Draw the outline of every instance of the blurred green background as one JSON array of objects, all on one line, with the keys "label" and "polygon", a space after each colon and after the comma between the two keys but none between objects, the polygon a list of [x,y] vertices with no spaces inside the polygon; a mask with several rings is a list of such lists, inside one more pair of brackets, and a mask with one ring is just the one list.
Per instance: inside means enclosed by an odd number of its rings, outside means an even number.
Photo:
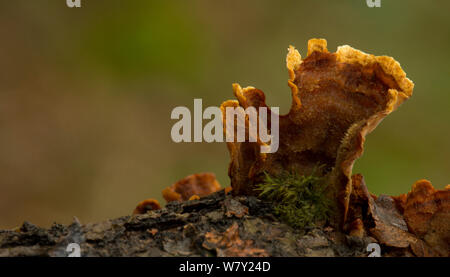
[{"label": "blurred green background", "polygon": [[329,51],[335,51],[337,46],[347,44],[369,53],[395,57],[416,85],[413,97],[391,115],[367,138],[365,155],[355,164],[354,173],[362,173],[372,193],[398,194],[406,193],[416,179],[427,178],[440,189],[450,182],[450,131],[449,127],[450,111],[450,1],[396,0],[382,0],[382,8],[367,8],[365,0],[264,1],[260,0],[193,1],[82,0],[82,8],[68,8],[64,0],[0,0],[0,228],[13,228],[25,220],[48,227],[53,222],[69,223],[75,215],[84,223],[130,214],[137,202],[150,197],[162,200],[160,190],[188,174],[208,171],[215,172],[222,186],[228,186],[227,169],[229,158],[225,143],[208,143],[175,144],[170,137],[170,130],[174,121],[170,119],[171,110],[178,105],[193,107],[193,98],[203,98],[203,106],[217,106],[226,99],[232,99],[231,82],[238,82],[243,86],[252,85],[266,92],[269,106],[279,106],[283,114],[290,108],[290,91],[287,85],[285,58],[289,44],[295,45],[305,57],[308,38],[327,38]]}]

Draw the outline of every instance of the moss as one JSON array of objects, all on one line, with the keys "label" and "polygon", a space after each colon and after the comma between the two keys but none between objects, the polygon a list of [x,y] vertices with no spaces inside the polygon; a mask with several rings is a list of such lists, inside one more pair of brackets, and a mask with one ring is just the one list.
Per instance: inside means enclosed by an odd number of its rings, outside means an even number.
[{"label": "moss", "polygon": [[273,210],[275,215],[285,222],[293,227],[302,229],[309,228],[316,226],[318,222],[323,222],[328,220],[332,212],[332,203],[325,193],[326,185],[322,177],[315,176],[314,173],[309,176],[305,176],[294,173],[287,172],[277,176],[271,176],[265,172],[265,181],[261,184],[257,185],[256,189],[259,193],[259,198],[273,202]]}]

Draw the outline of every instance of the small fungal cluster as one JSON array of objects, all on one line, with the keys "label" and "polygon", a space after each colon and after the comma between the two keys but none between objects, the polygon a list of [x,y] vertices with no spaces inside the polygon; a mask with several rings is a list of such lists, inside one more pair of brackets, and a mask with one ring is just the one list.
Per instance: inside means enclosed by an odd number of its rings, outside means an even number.
[{"label": "small fungal cluster", "polygon": [[[182,201],[195,200],[220,190],[221,186],[216,179],[215,174],[211,173],[201,173],[197,174],[190,175],[178,181],[171,186],[166,188],[162,192],[163,197],[167,202],[178,201]],[[147,199],[139,203],[133,212],[133,214],[144,214],[148,211],[161,209],[160,203],[156,199]]]},{"label": "small fungal cluster", "polygon": [[[373,131],[380,122],[412,95],[414,84],[406,76],[399,63],[390,57],[366,54],[347,45],[339,47],[335,53],[329,53],[325,39],[311,39],[308,43],[307,57],[303,59],[296,49],[290,45],[286,61],[289,74],[288,84],[292,95],[292,104],[289,113],[279,116],[279,150],[274,153],[260,153],[261,142],[226,142],[231,158],[228,174],[231,180],[231,188],[227,188],[226,193],[232,189],[233,195],[259,195],[267,176],[280,180],[280,176],[291,174],[298,176],[310,176],[314,173],[325,182],[325,199],[330,202],[336,212],[327,220],[327,224],[354,237],[372,236],[380,243],[389,247],[409,248],[415,256],[450,256],[450,184],[442,190],[437,190],[426,180],[417,181],[409,193],[398,196],[376,196],[369,193],[361,174],[352,174],[353,163],[363,154],[366,135]],[[162,191],[167,202],[193,200],[220,190],[220,186],[212,173],[190,175]],[[222,111],[227,107],[257,108],[266,107],[264,92],[253,87],[242,88],[234,83],[233,90],[237,100],[228,100],[221,104]],[[140,203],[133,213],[138,214],[161,207],[156,200],[150,199]],[[286,190],[282,180],[280,186],[271,186],[274,195]],[[224,132],[228,132],[224,119]],[[270,132],[270,121],[266,127]]]}]

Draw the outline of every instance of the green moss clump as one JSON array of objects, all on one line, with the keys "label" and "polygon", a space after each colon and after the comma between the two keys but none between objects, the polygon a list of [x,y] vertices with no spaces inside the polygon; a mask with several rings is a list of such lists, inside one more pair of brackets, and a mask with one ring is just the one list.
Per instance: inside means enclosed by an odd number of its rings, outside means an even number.
[{"label": "green moss clump", "polygon": [[260,192],[258,198],[273,202],[273,206],[274,214],[292,227],[302,229],[314,227],[319,222],[323,222],[328,220],[332,212],[332,205],[330,200],[325,193],[326,185],[322,177],[314,176],[314,172],[311,176],[303,176],[296,173],[285,173],[275,177],[265,173],[265,179],[263,183],[258,185],[255,190]]}]

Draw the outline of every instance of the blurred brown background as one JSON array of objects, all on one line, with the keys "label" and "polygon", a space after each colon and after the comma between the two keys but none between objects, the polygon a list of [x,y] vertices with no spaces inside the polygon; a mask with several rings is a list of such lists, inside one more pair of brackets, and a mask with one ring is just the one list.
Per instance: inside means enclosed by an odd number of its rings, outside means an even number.
[{"label": "blurred brown background", "polygon": [[162,200],[160,190],[188,174],[206,171],[215,172],[223,187],[228,185],[227,168],[229,158],[225,144],[213,143],[174,144],[170,138],[171,110],[180,105],[193,107],[193,98],[203,98],[204,106],[219,105],[224,100],[232,98],[231,82],[239,82],[242,86],[253,85],[266,92],[269,105],[280,106],[283,113],[288,111],[290,100],[285,59],[287,46],[292,43],[305,57],[307,40],[313,37],[326,38],[331,51],[340,45],[347,44],[369,53],[393,56],[416,84],[414,96],[388,118],[367,138],[365,155],[356,164],[354,171],[364,174],[370,190],[375,193],[398,194],[407,192],[415,179],[428,178],[438,189],[450,182],[449,144],[450,94],[450,32],[449,1],[382,1],[382,8],[367,8],[365,0],[265,1],[260,0],[242,1],[168,1],[82,0],[82,8],[67,8],[65,0],[0,0],[0,228],[13,228],[25,220],[46,226],[54,222],[69,223],[75,215],[84,223],[130,214],[137,202],[149,197]]}]

